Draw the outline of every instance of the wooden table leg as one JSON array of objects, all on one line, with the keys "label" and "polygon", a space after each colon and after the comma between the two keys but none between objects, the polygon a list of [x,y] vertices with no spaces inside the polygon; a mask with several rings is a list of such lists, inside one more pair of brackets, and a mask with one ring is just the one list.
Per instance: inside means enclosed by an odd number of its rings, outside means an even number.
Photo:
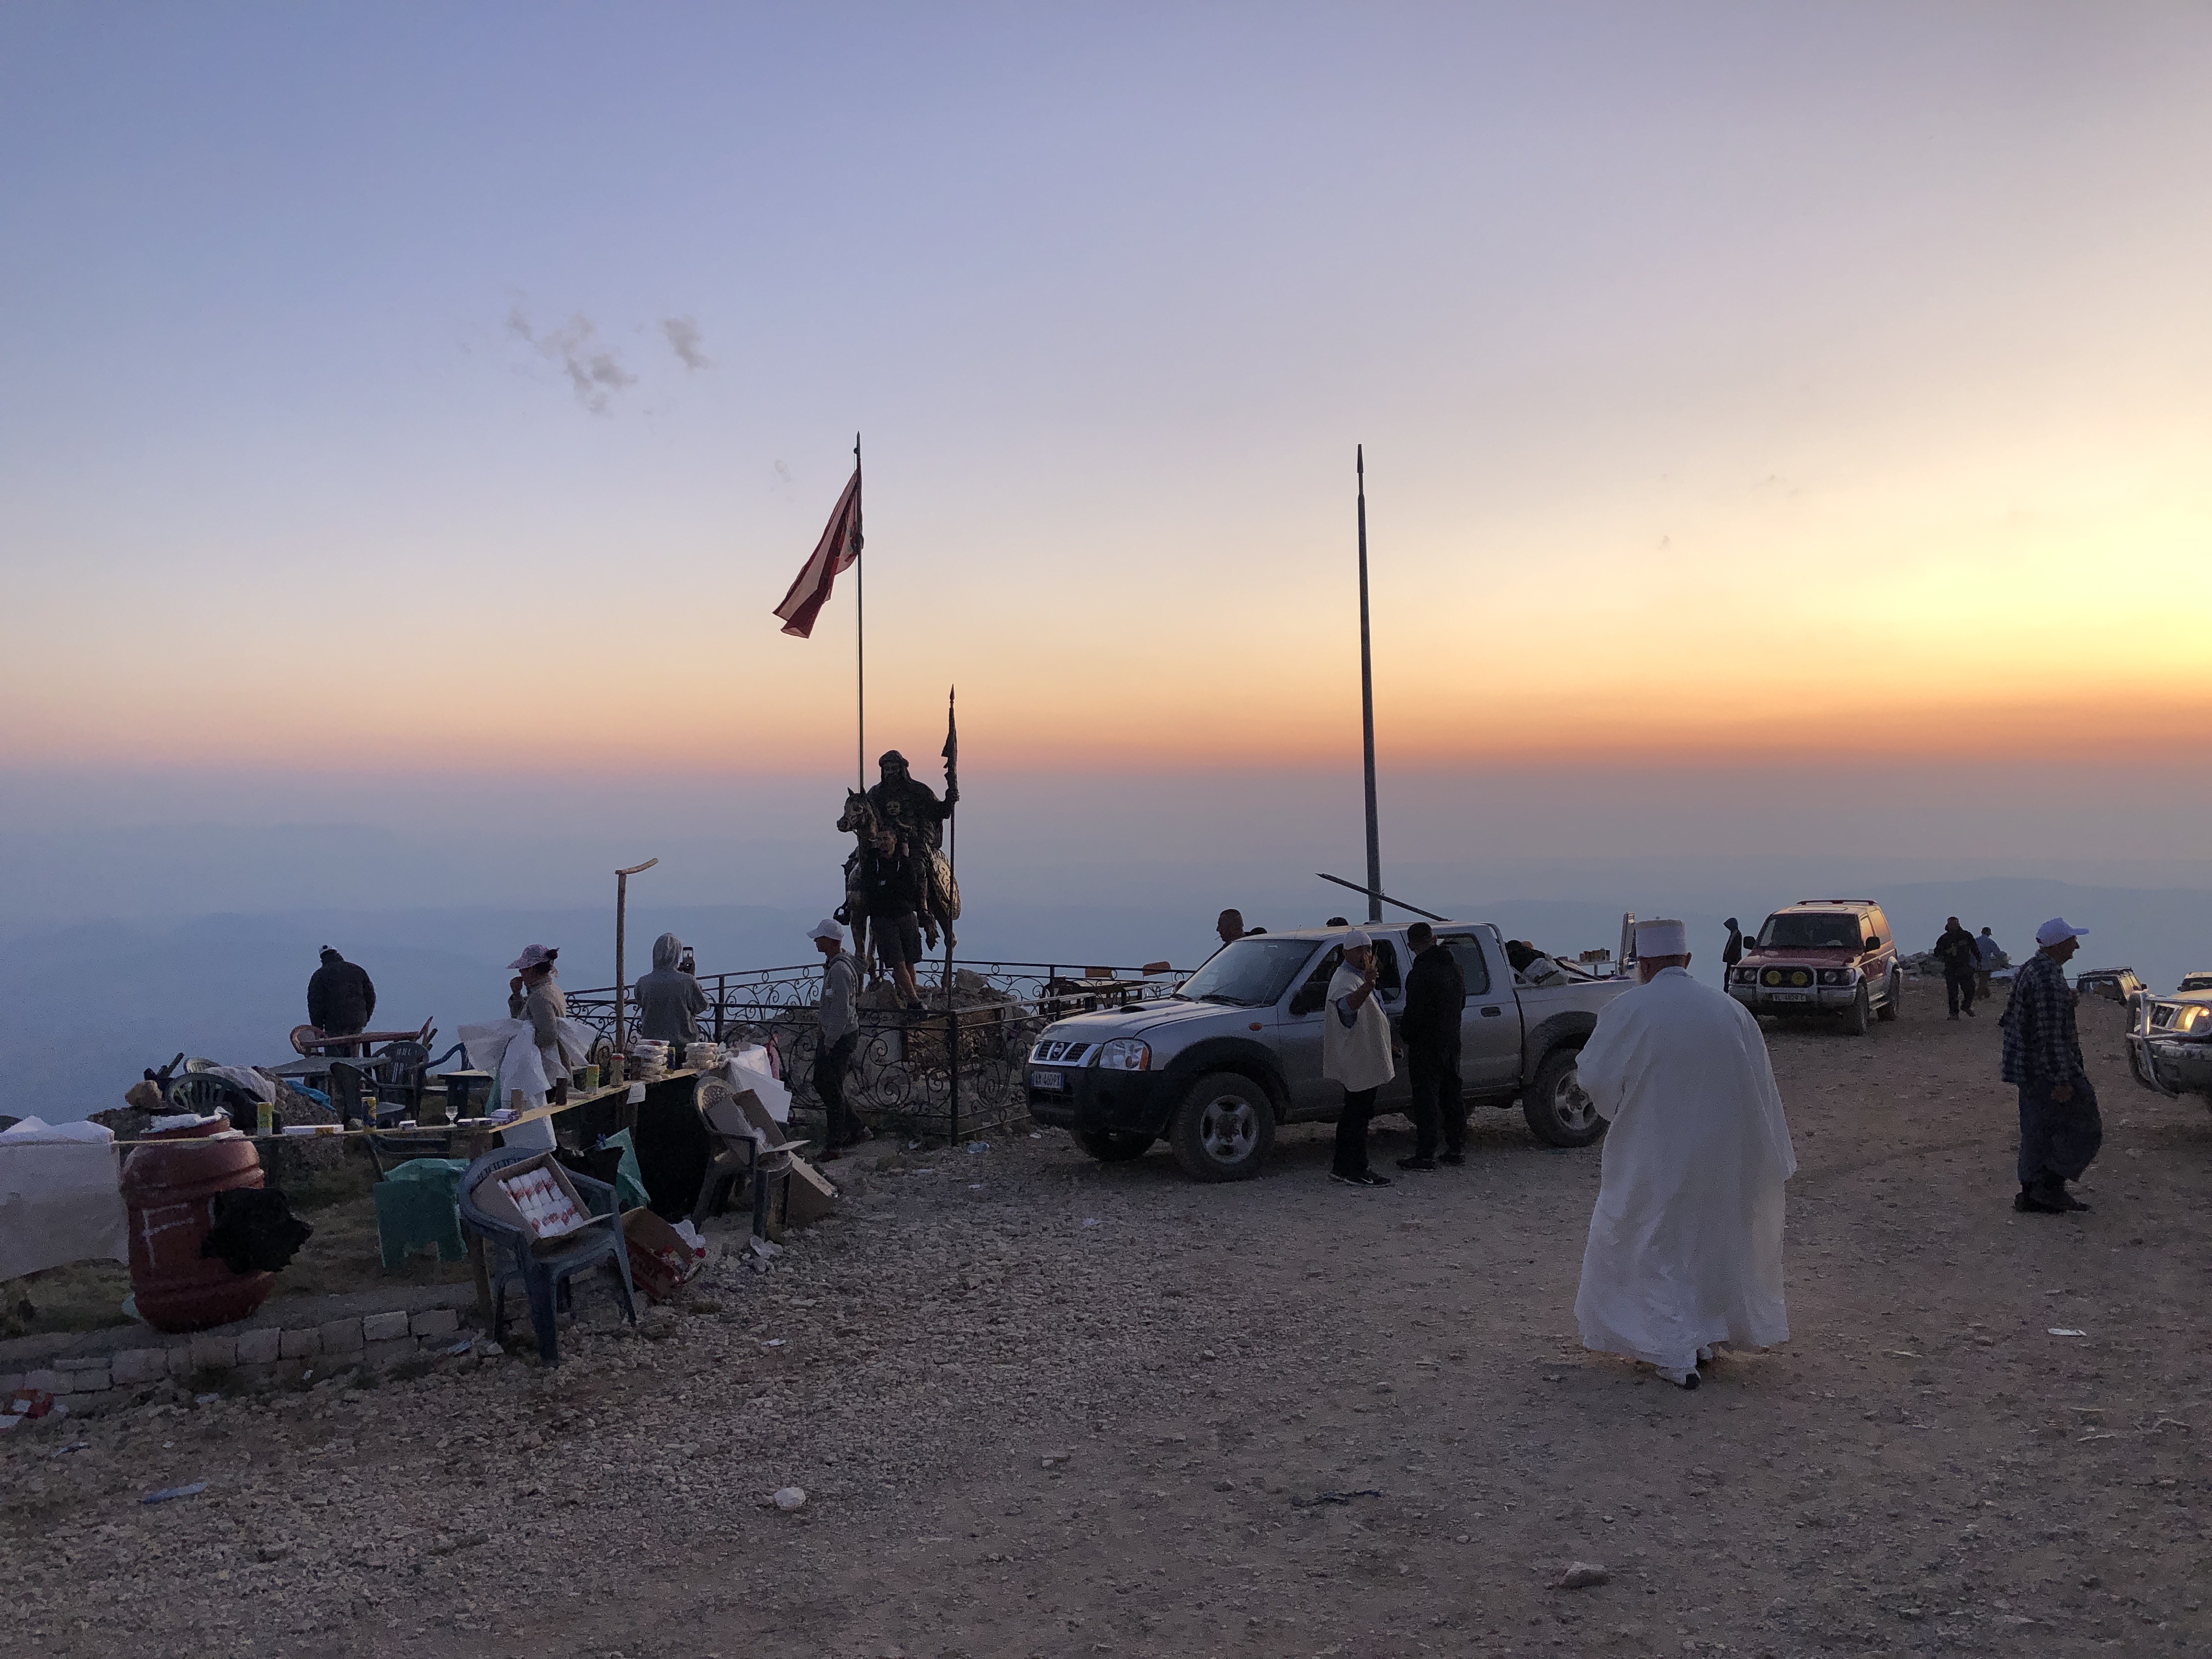
[{"label": "wooden table leg", "polygon": [[467,1234],[467,1251],[476,1289],[480,1324],[489,1336],[491,1331],[492,1300],[486,1256],[482,1236],[470,1230]]}]

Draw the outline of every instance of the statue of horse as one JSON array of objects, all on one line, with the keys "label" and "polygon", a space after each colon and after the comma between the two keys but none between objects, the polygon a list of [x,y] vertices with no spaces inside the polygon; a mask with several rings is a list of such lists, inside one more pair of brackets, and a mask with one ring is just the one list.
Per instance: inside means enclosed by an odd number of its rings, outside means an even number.
[{"label": "statue of horse", "polygon": [[844,812],[835,824],[836,830],[855,836],[855,847],[843,865],[845,900],[836,916],[852,929],[852,950],[866,978],[874,979],[877,967],[871,958],[867,915],[859,872],[863,852],[873,836],[877,821],[873,809],[864,791],[848,790]]}]

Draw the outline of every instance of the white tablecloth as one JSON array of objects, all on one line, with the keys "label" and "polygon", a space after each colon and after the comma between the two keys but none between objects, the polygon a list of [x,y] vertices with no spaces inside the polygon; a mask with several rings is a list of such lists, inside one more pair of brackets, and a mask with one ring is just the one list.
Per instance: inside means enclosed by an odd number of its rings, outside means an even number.
[{"label": "white tablecloth", "polygon": [[109,1129],[83,1121],[51,1127],[33,1116],[0,1133],[0,1280],[86,1259],[129,1260],[127,1213],[118,1187],[118,1163]]}]

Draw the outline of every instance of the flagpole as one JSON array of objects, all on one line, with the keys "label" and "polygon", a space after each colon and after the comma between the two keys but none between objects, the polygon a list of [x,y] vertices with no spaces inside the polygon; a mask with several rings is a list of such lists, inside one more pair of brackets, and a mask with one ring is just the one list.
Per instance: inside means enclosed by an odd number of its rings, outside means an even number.
[{"label": "flagpole", "polygon": [[[866,787],[865,750],[864,535],[854,556],[856,617],[856,770],[859,789],[865,793]],[[860,479],[861,456],[860,434],[856,432],[854,450],[856,482]]]},{"label": "flagpole", "polygon": [[1382,920],[1371,677],[1367,546],[1364,487],[1364,445],[1356,447],[1360,641],[1364,768],[1364,800],[1369,921],[1376,923]]}]

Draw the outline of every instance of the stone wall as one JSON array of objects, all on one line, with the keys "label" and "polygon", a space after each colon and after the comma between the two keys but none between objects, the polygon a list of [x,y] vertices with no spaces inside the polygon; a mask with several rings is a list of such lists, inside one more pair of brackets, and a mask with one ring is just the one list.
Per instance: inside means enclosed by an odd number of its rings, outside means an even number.
[{"label": "stone wall", "polygon": [[264,1386],[356,1368],[379,1370],[465,1342],[463,1322],[474,1323],[473,1289],[465,1286],[408,1292],[294,1298],[271,1304],[250,1320],[199,1333],[166,1335],[142,1325],[86,1333],[33,1336],[0,1343],[0,1401],[21,1387],[41,1389],[68,1403],[72,1413],[135,1402],[150,1392],[197,1381],[212,1386]]}]

